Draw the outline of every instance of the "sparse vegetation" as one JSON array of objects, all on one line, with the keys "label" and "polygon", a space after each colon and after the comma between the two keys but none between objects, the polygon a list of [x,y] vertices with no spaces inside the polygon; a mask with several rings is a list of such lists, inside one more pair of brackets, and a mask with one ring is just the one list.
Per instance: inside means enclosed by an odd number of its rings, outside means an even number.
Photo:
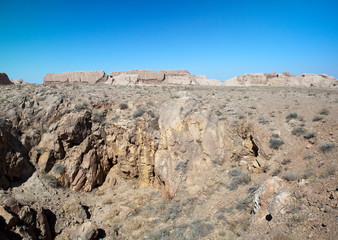
[{"label": "sparse vegetation", "polygon": [[269,123],[270,122],[263,117],[260,117],[259,119],[259,123],[265,125]]},{"label": "sparse vegetation", "polygon": [[280,139],[274,138],[272,138],[274,137],[270,138],[269,145],[270,148],[278,150],[284,143],[284,141]]},{"label": "sparse vegetation", "polygon": [[128,104],[124,103],[122,103],[119,105],[119,109],[122,110],[128,109]]},{"label": "sparse vegetation", "polygon": [[334,166],[328,166],[320,175],[319,177],[322,178],[326,178],[330,176],[335,175],[336,170]]},{"label": "sparse vegetation", "polygon": [[323,118],[320,116],[316,116],[313,118],[313,122],[321,121]]},{"label": "sparse vegetation", "polygon": [[318,113],[321,115],[329,115],[330,113],[330,111],[326,108],[322,108],[324,109],[320,109],[322,110]]},{"label": "sparse vegetation", "polygon": [[139,108],[134,112],[133,117],[133,118],[137,118],[142,116],[144,114],[144,110],[141,108]]},{"label": "sparse vegetation", "polygon": [[292,134],[296,136],[299,136],[305,134],[307,132],[306,129],[305,129],[302,127],[296,127],[298,128],[295,128],[292,130]]},{"label": "sparse vegetation", "polygon": [[228,189],[233,191],[237,189],[239,185],[245,185],[249,183],[250,183],[251,179],[250,175],[246,173],[242,173],[242,171],[238,171],[238,168],[234,169],[231,170],[235,170],[231,173],[229,172],[230,177],[231,175],[231,181],[229,185],[228,184]]},{"label": "sparse vegetation", "polygon": [[314,138],[316,137],[316,133],[314,132],[309,132],[305,134],[304,137],[305,139],[309,139]]},{"label": "sparse vegetation", "polygon": [[57,163],[56,163],[53,168],[53,171],[57,174],[63,174],[65,171],[65,166],[61,164]]},{"label": "sparse vegetation", "polygon": [[55,188],[59,185],[58,184],[56,177],[48,173],[44,172],[43,171],[41,175],[42,177],[42,178],[46,180],[49,186],[51,186],[51,187]]},{"label": "sparse vegetation", "polygon": [[280,162],[284,165],[286,165],[290,163],[291,161],[291,159],[290,158],[286,158],[282,160],[284,161]]},{"label": "sparse vegetation", "polygon": [[286,116],[286,121],[288,122],[292,119],[297,119],[298,118],[298,114],[296,113],[290,113],[290,114]]},{"label": "sparse vegetation", "polygon": [[277,169],[272,172],[272,176],[278,176],[280,174],[281,170],[279,169]]},{"label": "sparse vegetation", "polygon": [[289,181],[293,181],[298,179],[297,173],[293,171],[289,171],[285,172],[285,173],[283,177],[284,180]]},{"label": "sparse vegetation", "polygon": [[319,150],[323,153],[327,153],[333,150],[335,146],[333,143],[326,143],[322,144],[319,148]]}]

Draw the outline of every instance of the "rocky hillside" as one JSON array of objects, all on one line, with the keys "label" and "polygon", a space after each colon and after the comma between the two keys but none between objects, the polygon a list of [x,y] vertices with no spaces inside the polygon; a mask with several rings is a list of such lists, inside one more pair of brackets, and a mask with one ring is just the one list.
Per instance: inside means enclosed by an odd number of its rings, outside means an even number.
[{"label": "rocky hillside", "polygon": [[299,76],[296,76],[286,71],[281,74],[277,73],[251,73],[238,76],[228,80],[223,83],[223,85],[228,86],[294,86],[317,87],[325,87],[323,88],[332,87],[338,87],[338,81],[334,77],[323,74],[319,75],[315,74],[303,74]]},{"label": "rocky hillside", "polygon": [[[0,86],[0,239],[236,239],[334,239],[337,235],[337,167],[338,93],[336,88],[307,88],[183,86],[160,86],[138,85],[126,86],[93,84],[71,84],[68,76],[65,84],[33,85],[29,84]],[[165,81],[172,72],[154,73],[135,72],[131,73],[111,73],[113,77],[137,74],[137,81]]]}]

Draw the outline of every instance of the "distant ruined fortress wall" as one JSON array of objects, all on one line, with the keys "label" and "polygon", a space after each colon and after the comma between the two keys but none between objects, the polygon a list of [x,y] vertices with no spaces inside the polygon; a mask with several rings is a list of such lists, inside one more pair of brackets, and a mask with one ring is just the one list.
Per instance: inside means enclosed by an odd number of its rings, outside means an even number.
[{"label": "distant ruined fortress wall", "polygon": [[133,70],[129,71],[115,71],[108,75],[105,74],[104,71],[88,71],[76,72],[52,73],[48,73],[44,78],[44,84],[57,83],[81,83],[96,84],[100,83],[118,85],[139,85],[137,84],[146,85],[221,85],[221,82],[217,80],[208,80],[205,75],[197,76],[190,74],[188,70],[163,70],[159,71],[149,70]]},{"label": "distant ruined fortress wall", "polygon": [[223,85],[226,86],[289,86],[322,87],[338,87],[338,81],[334,77],[323,74],[317,75],[319,74],[304,74],[297,76],[293,75],[286,71],[281,74],[277,73],[249,73],[235,77],[224,82]]},{"label": "distant ruined fortress wall", "polygon": [[235,77],[224,82],[213,79],[207,79],[205,75],[197,76],[192,74],[187,70],[163,70],[159,71],[149,70],[132,70],[130,71],[112,71],[109,76],[103,71],[87,71],[77,72],[49,73],[44,77],[44,84],[57,83],[75,83],[98,84],[123,85],[194,85],[227,86],[285,86],[328,87],[337,87],[338,85],[337,79],[331,76],[324,74],[319,75],[315,74],[303,74],[299,76],[296,76],[286,71],[281,74],[273,72],[274,73],[249,73]]}]

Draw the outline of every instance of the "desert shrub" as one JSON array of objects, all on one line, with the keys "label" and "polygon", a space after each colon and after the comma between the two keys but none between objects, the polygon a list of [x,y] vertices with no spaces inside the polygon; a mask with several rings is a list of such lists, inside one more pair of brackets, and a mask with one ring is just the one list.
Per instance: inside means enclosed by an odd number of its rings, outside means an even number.
[{"label": "desert shrub", "polygon": [[304,135],[305,140],[306,139],[310,139],[316,137],[316,133],[314,132],[308,132],[308,133]]},{"label": "desert shrub", "polygon": [[327,108],[323,108],[319,113],[321,115],[329,115],[330,113],[330,112]]},{"label": "desert shrub", "polygon": [[278,176],[281,171],[280,169],[277,169],[272,172],[272,176]]},{"label": "desert shrub", "polygon": [[56,177],[52,175],[45,172],[43,172],[42,175],[43,179],[45,179],[51,187],[56,188],[58,184]]},{"label": "desert shrub", "polygon": [[74,108],[74,109],[75,112],[79,112],[83,110],[88,109],[88,106],[84,104],[76,104]]},{"label": "desert shrub", "polygon": [[148,110],[147,113],[152,119],[153,117],[154,119],[155,115],[152,110]]},{"label": "desert shrub", "polygon": [[313,169],[309,168],[307,168],[304,173],[302,177],[303,179],[307,179],[313,175],[314,175]]},{"label": "desert shrub", "polygon": [[284,141],[280,139],[272,138],[270,138],[269,145],[270,148],[278,150],[276,149],[279,149],[284,143]]},{"label": "desert shrub", "polygon": [[63,174],[65,171],[65,166],[61,164],[57,163],[54,165],[54,169],[53,169],[55,173],[59,174]]},{"label": "desert shrub", "polygon": [[259,123],[265,125],[269,123],[270,122],[263,117],[260,117],[259,119]]},{"label": "desert shrub", "polygon": [[314,122],[319,121],[323,119],[321,116],[315,116],[312,121]]},{"label": "desert shrub", "polygon": [[166,221],[175,219],[177,217],[181,210],[180,209],[180,205],[175,203],[171,205],[168,209],[165,215],[165,219]]},{"label": "desert shrub", "polygon": [[158,119],[159,121],[159,117],[157,117],[153,118],[149,123],[149,126],[154,129],[157,130],[161,129],[160,128],[159,123]]},{"label": "desert shrub", "polygon": [[244,199],[239,200],[236,205],[236,209],[239,210],[245,210],[249,209],[252,202],[252,199],[248,198],[244,198]]},{"label": "desert shrub", "polygon": [[321,173],[319,177],[322,178],[326,178],[332,175],[335,175],[336,170],[335,167],[331,166],[328,167]]},{"label": "desert shrub", "polygon": [[283,161],[281,163],[284,165],[286,165],[290,163],[291,161],[291,159],[289,158],[285,158],[287,159],[283,159]]},{"label": "desert shrub", "polygon": [[248,187],[247,193],[251,195],[256,192],[256,191],[259,187],[259,185],[255,184],[256,185],[252,185]]},{"label": "desert shrub", "polygon": [[275,134],[277,133],[271,135],[273,136],[270,137],[275,138],[279,138],[280,137],[279,134]]},{"label": "desert shrub", "polygon": [[188,160],[183,160],[178,162],[178,163],[175,167],[175,171],[182,172],[180,173],[186,174],[187,170],[187,168],[189,160],[187,159]]},{"label": "desert shrub", "polygon": [[119,105],[119,109],[122,110],[128,109],[128,105],[126,103],[122,103]]},{"label": "desert shrub", "polygon": [[296,127],[298,128],[295,128],[292,130],[292,134],[296,136],[298,136],[302,135],[306,133],[306,129],[305,129],[301,127]]},{"label": "desert shrub", "polygon": [[220,111],[218,110],[214,113],[218,116],[222,116],[223,113]]},{"label": "desert shrub", "polygon": [[306,155],[306,157],[305,155],[303,159],[305,160],[309,160],[313,158],[313,156],[311,155]]},{"label": "desert shrub", "polygon": [[144,110],[141,108],[139,108],[134,112],[133,117],[133,118],[137,118],[142,116],[144,114]]},{"label": "desert shrub", "polygon": [[242,172],[241,168],[237,167],[234,167],[236,168],[232,168],[229,172],[228,175],[231,177],[239,176]]},{"label": "desert shrub", "polygon": [[326,143],[322,145],[319,147],[319,149],[322,153],[326,153],[332,151],[334,147],[334,144],[332,143]]},{"label": "desert shrub", "polygon": [[295,119],[298,118],[298,114],[296,113],[290,113],[290,114],[286,116],[286,120],[287,122],[291,120],[291,119]]},{"label": "desert shrub", "polygon": [[241,173],[241,174],[232,178],[230,184],[228,185],[228,189],[232,191],[232,190],[236,190],[237,189],[239,185],[244,185],[248,184],[251,180],[251,178],[249,174],[245,173]]},{"label": "desert shrub", "polygon": [[212,163],[216,165],[222,166],[224,162],[224,158],[218,157],[214,157],[216,158],[212,159]]},{"label": "desert shrub", "polygon": [[285,173],[283,177],[284,180],[289,181],[293,181],[297,179],[298,178],[297,174],[293,171],[289,171],[285,172]]},{"label": "desert shrub", "polygon": [[99,111],[95,113],[94,113],[92,121],[95,123],[103,122],[105,118],[105,113],[103,111]]},{"label": "desert shrub", "polygon": [[193,239],[199,239],[203,237],[206,237],[214,228],[211,224],[205,223],[204,223],[200,220],[199,220],[192,222],[190,225],[190,238]]}]

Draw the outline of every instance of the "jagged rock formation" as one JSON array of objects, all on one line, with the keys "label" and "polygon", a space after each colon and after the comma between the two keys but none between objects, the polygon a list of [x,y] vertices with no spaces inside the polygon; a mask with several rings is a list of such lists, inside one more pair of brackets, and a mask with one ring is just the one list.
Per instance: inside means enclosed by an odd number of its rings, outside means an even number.
[{"label": "jagged rock formation", "polygon": [[18,137],[19,131],[13,126],[11,122],[6,120],[0,119],[0,188],[9,188],[10,184],[18,181],[25,181],[33,172],[33,167],[29,161],[28,152],[21,142]]},{"label": "jagged rock formation", "polygon": [[1,73],[0,71],[0,85],[8,85],[13,84],[9,79],[6,73]]},{"label": "jagged rock formation", "polygon": [[44,78],[44,84],[56,83],[60,82],[61,83],[83,83],[94,84],[107,81],[108,77],[105,73],[104,71],[82,71],[78,72],[67,72],[55,74],[56,73],[48,73]]},{"label": "jagged rock formation", "polygon": [[338,86],[337,79],[331,76],[327,76],[326,74],[316,75],[318,74],[303,74],[299,76],[295,76],[287,71],[281,74],[277,73],[250,73],[238,76],[231,79],[227,80],[222,84],[225,86],[290,86],[323,87],[333,87]]}]

